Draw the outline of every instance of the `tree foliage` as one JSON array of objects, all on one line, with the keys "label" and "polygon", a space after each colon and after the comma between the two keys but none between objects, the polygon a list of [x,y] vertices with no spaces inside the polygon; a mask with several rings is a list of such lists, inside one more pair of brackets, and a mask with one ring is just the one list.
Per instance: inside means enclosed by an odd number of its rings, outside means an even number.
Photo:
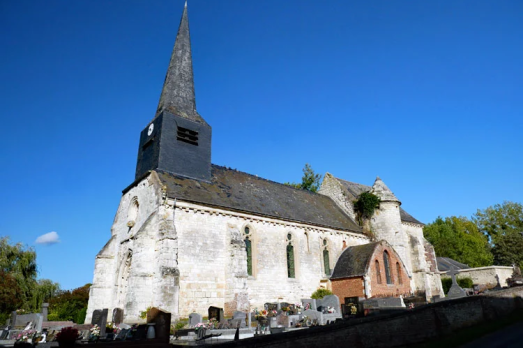
[{"label": "tree foliage", "polygon": [[475,223],[464,217],[451,216],[444,219],[439,217],[432,223],[425,226],[423,230],[424,236],[434,247],[437,256],[448,257],[472,267],[488,266],[492,265],[493,257],[487,237],[481,233]]},{"label": "tree foliage", "polygon": [[8,275],[16,281],[18,294],[22,300],[22,305],[24,309],[31,310],[31,301],[32,293],[36,286],[37,269],[36,258],[36,252],[31,248],[26,248],[20,243],[13,245],[9,243],[9,237],[0,237],[0,272]]},{"label": "tree foliage", "polygon": [[50,305],[48,319],[51,321],[65,321],[70,320],[76,323],[83,323],[84,320],[89,297],[89,291],[91,284],[87,284],[71,291],[67,290],[58,291],[56,295],[50,299]]},{"label": "tree foliage", "polygon": [[307,190],[311,192],[317,192],[321,185],[322,176],[320,174],[316,174],[310,165],[306,163],[303,169],[302,183],[294,183],[287,182],[283,184],[300,189]]},{"label": "tree foliage", "polygon": [[516,264],[523,268],[523,205],[519,203],[505,201],[503,204],[497,204],[482,210],[478,210],[473,219],[479,230],[487,236],[492,246],[492,251],[494,258],[494,264],[509,266]]},{"label": "tree foliage", "polygon": [[362,219],[370,219],[374,213],[375,210],[379,208],[380,202],[381,201],[379,197],[370,192],[364,192],[359,195],[358,199],[354,203],[354,208],[361,226],[362,222]]}]

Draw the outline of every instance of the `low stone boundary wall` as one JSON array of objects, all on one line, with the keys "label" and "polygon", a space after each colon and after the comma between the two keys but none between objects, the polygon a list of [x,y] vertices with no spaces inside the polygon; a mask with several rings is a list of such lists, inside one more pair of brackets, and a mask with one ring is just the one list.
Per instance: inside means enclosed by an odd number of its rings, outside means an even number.
[{"label": "low stone boundary wall", "polygon": [[364,348],[403,346],[441,338],[461,329],[469,326],[502,318],[517,310],[523,310],[523,287],[519,287],[490,293],[488,295],[474,296],[431,304],[399,314],[393,314],[376,317],[370,317],[346,321],[332,325],[285,333],[251,338],[239,341],[220,344],[220,347],[276,347],[280,348],[315,347],[334,347],[341,346]]}]

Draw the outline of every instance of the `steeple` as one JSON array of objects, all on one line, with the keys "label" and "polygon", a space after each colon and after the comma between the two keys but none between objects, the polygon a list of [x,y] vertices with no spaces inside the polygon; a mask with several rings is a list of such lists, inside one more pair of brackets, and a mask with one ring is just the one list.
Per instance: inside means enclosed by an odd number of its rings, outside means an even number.
[{"label": "steeple", "polygon": [[178,116],[200,123],[206,123],[204,119],[197,113],[196,108],[193,73],[189,25],[187,10],[187,1],[184,8],[175,42],[165,79],[156,113],[156,116],[165,111]]},{"label": "steeple", "polygon": [[194,179],[206,181],[211,181],[211,145],[212,129],[196,111],[189,27],[186,3],[182,16],[175,43],[155,116],[141,132],[138,153],[135,179],[139,179],[152,170],[158,170]]}]

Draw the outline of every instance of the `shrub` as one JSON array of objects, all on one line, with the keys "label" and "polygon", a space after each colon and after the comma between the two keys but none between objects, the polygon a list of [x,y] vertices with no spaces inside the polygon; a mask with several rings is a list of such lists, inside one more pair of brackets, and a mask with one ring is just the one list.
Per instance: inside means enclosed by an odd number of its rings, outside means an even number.
[{"label": "shrub", "polygon": [[76,328],[70,327],[64,327],[66,328],[62,328],[60,332],[56,335],[56,341],[59,342],[69,342],[74,341],[79,338],[78,330]]},{"label": "shrub", "polygon": [[320,288],[316,290],[311,296],[312,299],[321,299],[326,296],[328,295],[332,295],[333,294],[330,290],[322,288]]}]

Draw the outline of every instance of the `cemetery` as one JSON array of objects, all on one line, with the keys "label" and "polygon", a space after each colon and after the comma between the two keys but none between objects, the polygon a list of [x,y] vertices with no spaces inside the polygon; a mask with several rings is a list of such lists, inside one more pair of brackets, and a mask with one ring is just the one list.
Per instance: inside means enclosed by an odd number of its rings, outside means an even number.
[{"label": "cemetery", "polygon": [[[123,323],[124,309],[116,308],[109,313],[109,309],[96,309],[92,314],[90,324],[75,324],[71,322],[59,322],[47,321],[48,303],[43,303],[41,313],[17,315],[14,311],[6,326],[0,332],[0,347],[59,347],[90,346],[135,347],[144,345],[163,346],[209,345],[238,346],[240,339],[243,346],[255,345],[264,342],[270,342],[271,346],[286,346],[297,339],[306,346],[308,341],[312,347],[317,341],[337,339],[351,331],[352,339],[365,339],[365,347],[381,346],[371,334],[378,327],[396,328],[394,330],[384,329],[384,334],[389,335],[386,346],[400,346],[407,343],[421,342],[448,334],[468,326],[501,318],[515,311],[523,311],[523,286],[518,286],[523,279],[519,270],[516,266],[508,282],[515,285],[511,288],[495,289],[479,294],[470,294],[459,286],[456,281],[457,269],[449,270],[453,283],[446,297],[433,299],[432,303],[419,302],[414,306],[413,298],[391,297],[378,297],[370,298],[348,297],[341,300],[335,295],[327,295],[319,299],[301,299],[297,304],[281,301],[264,303],[263,308],[255,308],[248,311],[235,311],[231,318],[225,317],[223,308],[209,306],[207,313],[192,313],[186,318],[173,318],[171,314],[156,308],[148,308],[141,322]],[[406,328],[412,331],[407,335],[397,334]],[[417,331],[411,328],[420,325],[424,326]]]}]

